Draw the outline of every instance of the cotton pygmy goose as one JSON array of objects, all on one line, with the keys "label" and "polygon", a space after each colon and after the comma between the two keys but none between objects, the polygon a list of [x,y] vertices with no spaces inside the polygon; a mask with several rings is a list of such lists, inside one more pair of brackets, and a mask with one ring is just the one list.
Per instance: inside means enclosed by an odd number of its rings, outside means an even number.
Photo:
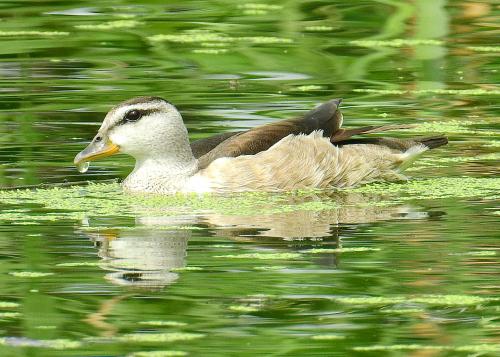
[{"label": "cotton pygmy goose", "polygon": [[74,162],[77,166],[84,166],[87,162],[112,155],[119,152],[133,156],[136,160],[134,169],[124,181],[123,186],[126,191],[168,194],[179,192],[231,192],[254,191],[283,191],[312,188],[343,188],[376,181],[392,181],[406,179],[402,172],[420,153],[447,144],[447,138],[443,135],[408,139],[386,138],[351,138],[356,135],[410,127],[403,125],[370,126],[350,129],[341,128],[343,117],[339,109],[341,99],[334,99],[320,105],[301,117],[267,124],[246,131],[225,133],[191,143],[180,113],[170,102],[158,97],[139,97],[124,102],[112,108],[106,116],[97,134],[89,145],[75,157]]}]

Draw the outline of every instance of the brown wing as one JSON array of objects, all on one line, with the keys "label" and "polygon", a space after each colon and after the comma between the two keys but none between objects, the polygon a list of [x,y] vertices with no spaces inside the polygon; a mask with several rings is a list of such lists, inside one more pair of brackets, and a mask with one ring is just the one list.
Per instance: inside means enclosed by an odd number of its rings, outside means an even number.
[{"label": "brown wing", "polygon": [[264,125],[242,132],[224,134],[213,138],[201,139],[205,141],[201,143],[194,142],[190,145],[194,145],[197,154],[201,154],[199,158],[199,167],[203,168],[216,159],[223,157],[234,157],[242,155],[251,155],[266,150],[286,136],[292,134],[308,134],[316,130],[323,130],[325,136],[329,137],[339,129],[342,123],[342,114],[338,108],[342,99],[334,99],[320,105],[303,116],[303,117],[281,121]]},{"label": "brown wing", "polygon": [[334,143],[340,142],[350,138],[351,137],[356,135],[367,134],[386,131],[391,130],[404,129],[408,129],[413,128],[416,126],[409,124],[407,125],[391,125],[373,126],[369,126],[357,128],[347,129],[340,129],[331,136],[331,142]]},{"label": "brown wing", "polygon": [[221,143],[231,137],[243,133],[241,132],[228,132],[226,133],[218,134],[210,137],[201,139],[191,142],[191,147],[193,154],[195,158],[199,158],[212,150]]},{"label": "brown wing", "polygon": [[355,135],[366,134],[391,130],[409,128],[413,125],[393,125],[371,126],[349,129],[341,129],[343,118],[339,108],[342,99],[333,99],[320,105],[299,118],[284,120],[260,126],[247,131],[224,133],[208,138],[195,141],[191,144],[194,156],[199,159],[199,167],[204,168],[217,158],[226,157],[236,157],[242,155],[251,155],[266,150],[286,136],[292,134],[309,134],[316,130],[323,130],[323,136],[331,138],[331,142],[335,144],[342,142]]},{"label": "brown wing", "polygon": [[378,137],[380,138],[362,138],[350,139],[337,142],[333,145],[339,146],[359,144],[369,144],[383,146],[387,147],[394,150],[398,150],[403,152],[414,146],[418,144],[422,144],[426,146],[430,149],[433,149],[447,144],[448,140],[446,136],[442,135],[436,135],[434,136],[420,137],[416,137],[408,139],[390,138]]}]

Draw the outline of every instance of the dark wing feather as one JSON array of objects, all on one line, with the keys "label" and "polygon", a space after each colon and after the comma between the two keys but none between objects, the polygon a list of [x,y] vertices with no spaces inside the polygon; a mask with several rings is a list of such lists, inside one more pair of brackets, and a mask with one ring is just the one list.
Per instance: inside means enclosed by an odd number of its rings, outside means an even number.
[{"label": "dark wing feather", "polygon": [[[308,134],[315,130],[323,130],[325,136],[329,137],[338,130],[342,122],[342,115],[338,107],[342,99],[334,99],[320,105],[303,116],[303,117],[281,121],[260,126],[244,132],[234,133],[228,133],[224,141],[222,136],[210,141],[206,141],[205,144],[194,142],[195,148],[197,153],[204,153],[199,158],[199,167],[203,168],[216,159],[223,157],[234,157],[242,155],[252,155],[266,150],[283,138],[291,134]],[[210,146],[219,141],[219,144],[214,147],[210,150],[207,150]]]},{"label": "dark wing feather", "polygon": [[221,143],[229,138],[242,133],[243,132],[228,132],[226,133],[218,134],[210,137],[201,139],[191,142],[191,147],[194,157],[198,158],[206,154],[212,150]]},{"label": "dark wing feather", "polygon": [[430,149],[433,149],[447,144],[448,140],[446,136],[442,135],[436,135],[438,136],[419,137],[407,139],[391,138],[361,138],[351,139],[340,141],[333,144],[339,146],[359,144],[368,144],[384,146],[389,148],[395,150],[403,152],[414,146],[418,144],[422,144],[426,146]]},{"label": "dark wing feather", "polygon": [[[349,129],[341,128],[343,117],[339,109],[342,99],[333,99],[320,105],[299,118],[284,120],[260,126],[246,131],[225,133],[194,141],[191,145],[194,156],[199,159],[199,167],[204,168],[217,158],[226,157],[236,157],[242,155],[252,155],[268,149],[283,138],[291,134],[309,134],[316,130],[322,130],[325,137],[329,137],[332,143],[340,146],[358,142],[361,140],[348,140],[355,135],[368,134],[390,130],[410,128],[414,125],[393,125],[371,126]],[[405,140],[378,138],[376,139],[361,139],[363,143],[375,143],[388,146],[408,145]]]}]

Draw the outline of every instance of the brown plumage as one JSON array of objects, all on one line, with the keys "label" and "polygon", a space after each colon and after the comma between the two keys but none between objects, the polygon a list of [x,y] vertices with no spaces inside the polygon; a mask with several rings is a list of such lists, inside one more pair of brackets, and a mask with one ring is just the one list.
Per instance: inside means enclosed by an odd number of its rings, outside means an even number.
[{"label": "brown plumage", "polygon": [[309,134],[315,131],[321,130],[324,137],[328,137],[336,145],[341,145],[354,135],[367,134],[399,129],[405,129],[413,127],[413,125],[393,125],[371,126],[347,129],[341,128],[343,116],[339,108],[342,99],[333,99],[322,104],[300,117],[276,122],[256,127],[246,131],[225,133],[192,142],[191,147],[193,154],[199,161],[199,168],[205,168],[217,158],[226,157],[235,157],[243,155],[253,155],[266,150],[288,135]]}]

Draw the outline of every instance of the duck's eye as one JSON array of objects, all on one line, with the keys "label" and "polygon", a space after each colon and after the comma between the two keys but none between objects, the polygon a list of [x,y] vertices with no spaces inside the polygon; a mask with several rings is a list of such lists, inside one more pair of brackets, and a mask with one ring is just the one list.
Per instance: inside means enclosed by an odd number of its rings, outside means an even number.
[{"label": "duck's eye", "polygon": [[124,117],[124,121],[129,122],[134,122],[140,119],[142,115],[142,113],[138,110],[131,110],[127,112]]}]

